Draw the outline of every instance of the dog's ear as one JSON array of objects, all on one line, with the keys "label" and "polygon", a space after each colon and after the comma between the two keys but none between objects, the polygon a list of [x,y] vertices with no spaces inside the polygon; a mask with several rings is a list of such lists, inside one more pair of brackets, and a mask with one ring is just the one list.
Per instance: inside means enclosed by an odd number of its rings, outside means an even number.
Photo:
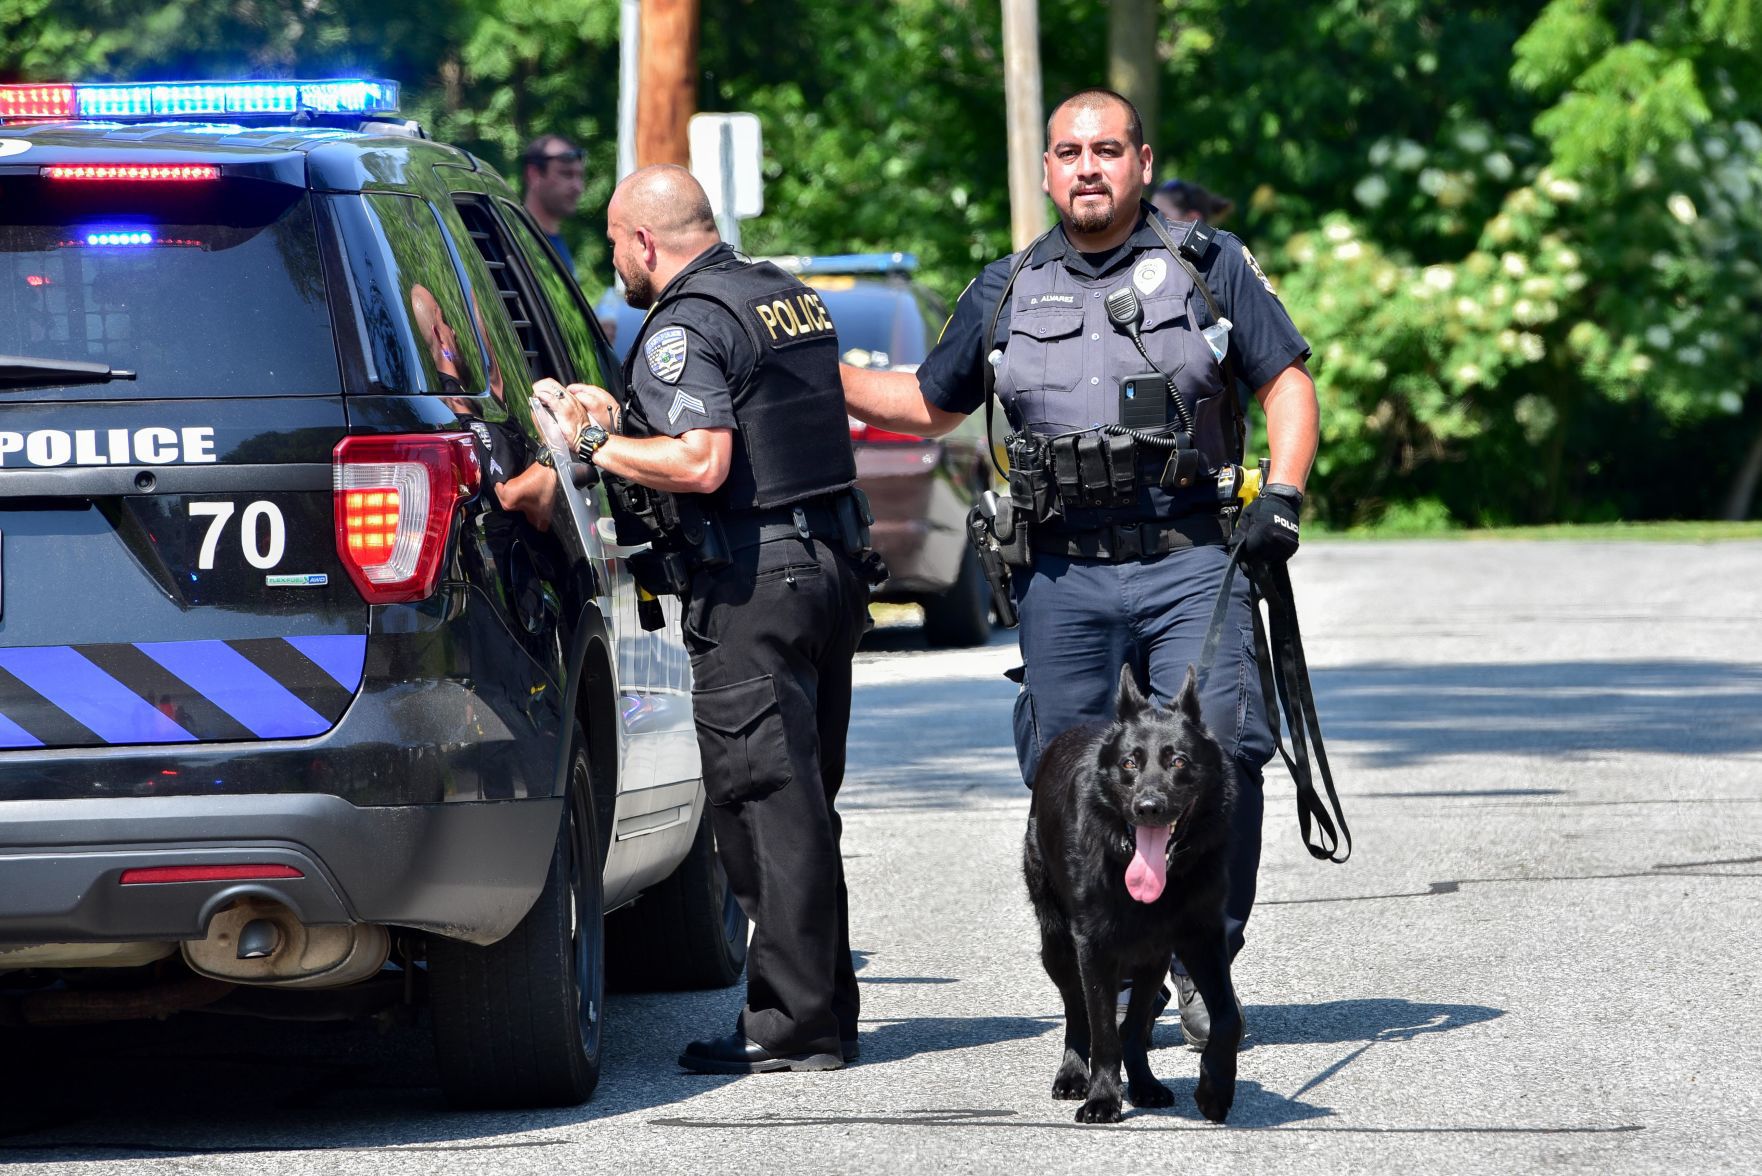
[{"label": "dog's ear", "polygon": [[1139,690],[1134,672],[1130,664],[1122,665],[1116,703],[1116,716],[1121,721],[1129,721],[1137,718],[1149,709],[1150,704]]},{"label": "dog's ear", "polygon": [[1195,669],[1190,663],[1182,688],[1177,699],[1177,709],[1196,724],[1203,723]]}]

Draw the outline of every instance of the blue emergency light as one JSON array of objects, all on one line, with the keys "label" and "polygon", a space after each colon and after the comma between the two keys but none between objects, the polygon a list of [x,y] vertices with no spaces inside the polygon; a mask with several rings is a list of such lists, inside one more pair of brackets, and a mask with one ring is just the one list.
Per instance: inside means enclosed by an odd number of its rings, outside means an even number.
[{"label": "blue emergency light", "polygon": [[812,256],[797,255],[772,258],[773,262],[785,271],[799,275],[840,275],[906,273],[915,272],[918,264],[914,253],[879,253]]},{"label": "blue emergency light", "polygon": [[52,121],[79,118],[113,120],[313,114],[366,115],[396,112],[400,91],[397,82],[375,79],[326,79],[322,80],[206,81],[76,84],[40,84],[0,86],[0,121]]}]

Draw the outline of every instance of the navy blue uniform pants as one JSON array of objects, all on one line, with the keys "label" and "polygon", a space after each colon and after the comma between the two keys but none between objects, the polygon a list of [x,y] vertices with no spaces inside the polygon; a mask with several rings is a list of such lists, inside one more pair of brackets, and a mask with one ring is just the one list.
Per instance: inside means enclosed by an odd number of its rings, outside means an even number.
[{"label": "navy blue uniform pants", "polygon": [[[1024,778],[1031,785],[1043,749],[1060,733],[1086,722],[1112,720],[1121,665],[1130,664],[1157,701],[1166,705],[1178,694],[1189,666],[1197,666],[1229,556],[1222,546],[1201,546],[1118,565],[1040,553],[1032,566],[1012,577],[1021,618],[1020,643],[1025,672],[1014,715],[1016,743]],[[1256,660],[1250,588],[1238,574],[1214,664],[1200,687],[1204,720],[1236,771],[1238,794],[1234,817],[1234,843],[1226,911],[1226,931],[1232,958],[1240,950],[1255,895],[1263,813],[1262,772],[1274,749]]]}]

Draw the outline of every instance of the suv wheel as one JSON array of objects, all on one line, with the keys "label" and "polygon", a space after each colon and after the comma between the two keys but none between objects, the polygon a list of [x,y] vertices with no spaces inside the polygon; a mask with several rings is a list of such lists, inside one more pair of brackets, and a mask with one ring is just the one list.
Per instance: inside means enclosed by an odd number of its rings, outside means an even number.
[{"label": "suv wheel", "polygon": [[958,577],[946,592],[924,602],[924,634],[929,645],[939,648],[970,647],[986,643],[991,637],[990,590],[977,554],[969,546],[965,552]]},{"label": "suv wheel", "polygon": [[708,808],[701,814],[695,839],[689,853],[670,878],[644,892],[635,904],[611,915],[607,921],[609,982],[622,989],[651,991],[726,988],[737,982],[745,969],[749,922],[730,889],[716,851]]},{"label": "suv wheel", "polygon": [[434,1040],[443,1090],[450,1104],[461,1107],[528,1107],[576,1105],[590,1098],[599,1077],[603,1021],[604,941],[600,861],[592,814],[591,778],[584,736],[577,727],[564,817],[543,891],[521,923],[505,939],[486,947],[435,937],[428,941],[428,965]]}]

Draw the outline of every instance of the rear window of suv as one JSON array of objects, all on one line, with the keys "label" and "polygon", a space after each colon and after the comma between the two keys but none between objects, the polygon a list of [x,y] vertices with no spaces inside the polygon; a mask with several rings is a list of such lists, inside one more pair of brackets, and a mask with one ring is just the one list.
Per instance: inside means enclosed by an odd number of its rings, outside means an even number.
[{"label": "rear window of suv", "polygon": [[232,178],[197,185],[71,184],[17,176],[0,178],[0,354],[97,363],[138,373],[134,382],[9,393],[8,399],[81,399],[338,394],[341,385],[310,196],[289,186]]}]

